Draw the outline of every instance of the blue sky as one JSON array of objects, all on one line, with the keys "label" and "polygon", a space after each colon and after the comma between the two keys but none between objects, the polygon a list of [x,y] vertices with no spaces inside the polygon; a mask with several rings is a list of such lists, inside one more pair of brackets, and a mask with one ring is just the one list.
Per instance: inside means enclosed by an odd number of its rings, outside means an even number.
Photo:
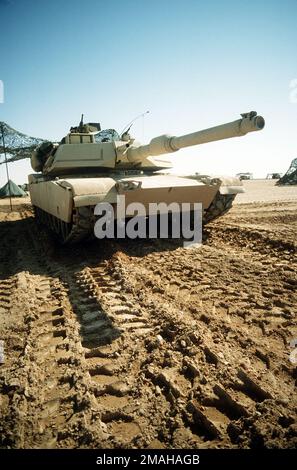
[{"label": "blue sky", "polygon": [[[85,2],[74,0],[0,0],[0,78],[4,85],[4,103],[0,103],[0,118],[15,128],[30,135],[59,140],[79,119],[82,112],[88,121],[100,121],[103,128],[114,128],[119,131],[135,116],[147,110],[149,114],[135,123],[132,130],[138,140],[149,141],[152,137],[165,133],[179,135],[237,119],[240,113],[255,110],[266,118],[266,130],[242,138],[208,144],[183,150],[174,156],[175,170],[184,173],[195,171],[233,175],[239,171],[252,171],[257,177],[273,171],[286,171],[292,158],[297,156],[297,103],[290,101],[290,82],[297,78],[297,0],[204,1],[196,0],[138,0],[89,0]],[[11,176],[19,183],[24,182],[31,171],[29,161],[10,164]],[[4,167],[0,166],[0,185],[5,181]]]}]

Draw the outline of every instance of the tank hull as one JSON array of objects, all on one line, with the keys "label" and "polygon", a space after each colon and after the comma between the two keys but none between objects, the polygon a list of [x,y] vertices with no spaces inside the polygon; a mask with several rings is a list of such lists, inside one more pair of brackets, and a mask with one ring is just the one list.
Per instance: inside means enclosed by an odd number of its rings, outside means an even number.
[{"label": "tank hull", "polygon": [[[119,196],[125,196],[124,203],[126,207],[132,203],[142,203],[148,215],[150,203],[163,203],[167,204],[176,203],[201,203],[204,215],[204,222],[207,223],[225,212],[231,207],[233,200],[237,193],[243,192],[242,183],[234,178],[228,179],[193,176],[187,177],[168,175],[138,175],[124,176],[117,174],[105,176],[75,177],[50,179],[40,174],[29,175],[29,188],[32,204],[35,209],[36,217],[58,236],[63,243],[74,243],[93,234],[96,218],[94,214],[94,209],[97,204],[110,203],[115,209],[115,219],[117,215],[116,209]],[[213,213],[211,217],[209,210]]]}]

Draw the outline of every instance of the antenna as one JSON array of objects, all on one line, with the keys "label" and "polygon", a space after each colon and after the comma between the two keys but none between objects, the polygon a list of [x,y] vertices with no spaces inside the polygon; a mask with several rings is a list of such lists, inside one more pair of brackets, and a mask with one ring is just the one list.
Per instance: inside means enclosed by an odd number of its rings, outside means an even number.
[{"label": "antenna", "polygon": [[79,126],[79,132],[83,132],[83,122],[84,114],[81,115],[81,120]]},{"label": "antenna", "polygon": [[145,112],[138,115],[131,121],[126,125],[120,133],[121,136],[124,132],[129,132],[130,129],[135,121],[140,118],[143,117],[150,112],[149,110]]}]

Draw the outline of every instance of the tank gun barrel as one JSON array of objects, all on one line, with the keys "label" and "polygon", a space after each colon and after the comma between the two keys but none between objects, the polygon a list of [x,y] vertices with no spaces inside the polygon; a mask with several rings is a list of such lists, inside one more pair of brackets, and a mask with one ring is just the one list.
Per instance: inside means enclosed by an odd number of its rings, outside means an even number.
[{"label": "tank gun barrel", "polygon": [[256,112],[252,111],[253,112],[241,114],[242,118],[235,121],[231,122],[178,137],[167,135],[162,135],[152,139],[148,145],[138,146],[132,146],[128,149],[127,154],[128,160],[135,163],[139,163],[149,156],[156,156],[177,151],[182,148],[225,139],[246,135],[247,133],[260,130],[264,128],[265,122],[263,116],[258,116]]}]

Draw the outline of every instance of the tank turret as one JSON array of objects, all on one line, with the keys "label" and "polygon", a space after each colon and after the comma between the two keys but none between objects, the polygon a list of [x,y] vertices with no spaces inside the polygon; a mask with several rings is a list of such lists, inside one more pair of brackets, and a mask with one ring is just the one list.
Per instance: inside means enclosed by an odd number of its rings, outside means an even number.
[{"label": "tank turret", "polygon": [[264,119],[255,112],[241,114],[241,119],[214,127],[177,137],[168,135],[163,135],[153,138],[149,144],[145,145],[138,144],[126,131],[120,138],[114,130],[108,134],[104,131],[99,131],[101,125],[92,123],[86,124],[81,120],[79,126],[71,128],[69,134],[63,138],[58,146],[47,142],[38,147],[31,159],[32,168],[36,171],[41,171],[45,174],[52,175],[70,174],[77,173],[85,169],[88,173],[102,170],[122,170],[135,168],[152,171],[173,167],[170,160],[164,158],[157,158],[161,155],[175,152],[183,148],[201,144],[245,135],[250,132],[261,130],[265,124]]}]

